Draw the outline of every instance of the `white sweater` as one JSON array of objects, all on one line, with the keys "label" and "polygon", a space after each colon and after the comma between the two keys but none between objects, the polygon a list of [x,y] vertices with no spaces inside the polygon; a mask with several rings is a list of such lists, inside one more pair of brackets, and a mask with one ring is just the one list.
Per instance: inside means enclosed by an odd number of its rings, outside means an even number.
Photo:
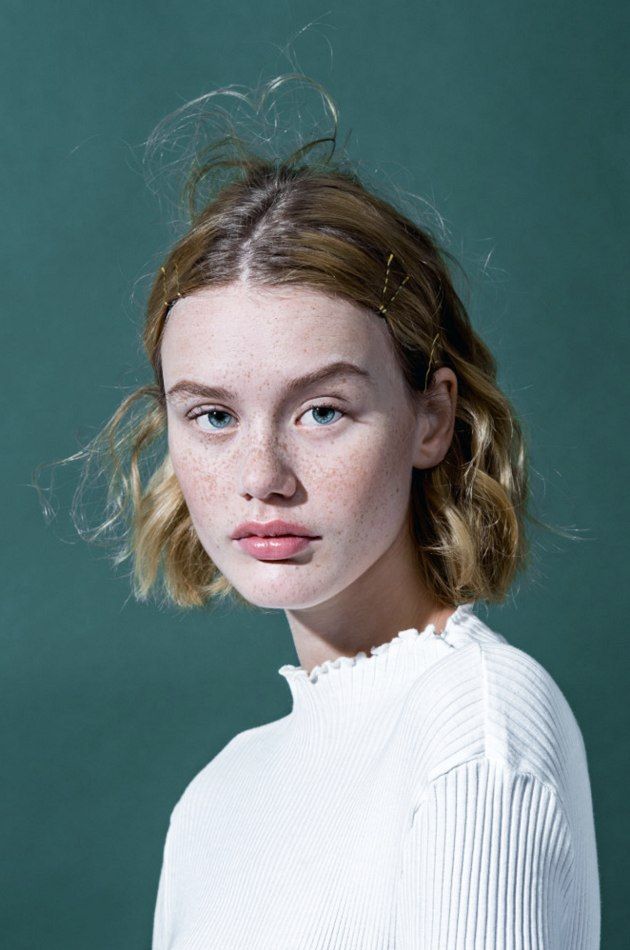
[{"label": "white sweater", "polygon": [[600,892],[591,792],[583,736],[563,693],[541,664],[491,629],[472,612],[473,602],[458,607],[441,635],[431,623],[423,631],[409,628],[369,652],[322,663],[310,672],[289,664],[278,669],[292,691],[293,707],[286,717],[239,733],[193,778],[172,810],[165,843],[154,918],[152,950],[442,950],[511,948],[523,950],[597,950],[600,936]]}]

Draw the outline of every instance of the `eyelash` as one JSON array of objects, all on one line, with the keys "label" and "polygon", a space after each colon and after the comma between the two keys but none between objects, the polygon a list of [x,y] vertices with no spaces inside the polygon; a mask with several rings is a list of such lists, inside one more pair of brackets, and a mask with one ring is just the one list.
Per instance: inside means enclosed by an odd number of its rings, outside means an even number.
[{"label": "eyelash", "polygon": [[[231,415],[228,411],[214,406],[204,407],[187,414],[187,418],[193,421],[212,412],[219,412]],[[331,403],[325,403],[316,403],[306,408],[301,415],[304,415],[314,409],[330,409],[341,414],[341,418],[337,419],[336,422],[340,422],[342,418],[348,414],[339,407]],[[335,423],[322,424],[313,427],[323,429],[332,427]],[[210,430],[200,430],[205,434],[209,434]],[[220,428],[213,431],[219,432],[224,430]]]}]

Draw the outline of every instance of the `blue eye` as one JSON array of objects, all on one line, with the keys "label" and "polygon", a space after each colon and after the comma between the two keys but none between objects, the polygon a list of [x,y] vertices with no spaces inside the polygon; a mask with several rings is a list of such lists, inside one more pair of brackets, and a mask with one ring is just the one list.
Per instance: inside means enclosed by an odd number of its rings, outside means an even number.
[{"label": "blue eye", "polygon": [[[325,404],[313,406],[306,410],[305,414],[309,412],[326,415],[337,412],[340,416],[344,416],[346,414],[334,406]],[[315,427],[324,427],[330,424],[330,420],[322,425],[319,425]]]},{"label": "blue eye", "polygon": [[[227,417],[232,415],[226,411],[218,409],[205,409],[189,417],[194,420],[201,417],[207,418],[212,416]],[[219,425],[215,429],[220,430],[226,427],[225,425]],[[202,431],[209,431],[206,429],[202,429]]]},{"label": "blue eye", "polygon": [[[228,428],[228,424],[225,418],[233,418],[232,414],[224,410],[213,408],[204,408],[190,414],[188,418],[195,420],[202,417],[209,420],[213,419],[217,422],[217,416],[219,424],[215,426],[211,424],[209,428],[199,427],[203,432],[218,431]],[[340,418],[347,414],[335,406],[327,404],[318,404],[310,407],[302,414],[305,415],[310,412],[318,415],[328,416],[328,421],[319,422],[312,428],[323,428],[331,425],[330,414],[337,413]],[[339,421],[333,419],[332,422]]]}]

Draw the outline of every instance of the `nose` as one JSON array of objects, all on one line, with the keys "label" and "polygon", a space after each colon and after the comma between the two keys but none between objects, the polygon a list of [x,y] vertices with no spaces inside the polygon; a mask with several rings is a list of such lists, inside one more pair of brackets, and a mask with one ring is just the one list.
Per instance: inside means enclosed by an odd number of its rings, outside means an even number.
[{"label": "nose", "polygon": [[241,494],[263,499],[272,494],[279,494],[289,497],[295,492],[296,479],[293,467],[288,458],[286,450],[280,443],[279,438],[271,436],[249,440],[243,447],[240,490]]}]

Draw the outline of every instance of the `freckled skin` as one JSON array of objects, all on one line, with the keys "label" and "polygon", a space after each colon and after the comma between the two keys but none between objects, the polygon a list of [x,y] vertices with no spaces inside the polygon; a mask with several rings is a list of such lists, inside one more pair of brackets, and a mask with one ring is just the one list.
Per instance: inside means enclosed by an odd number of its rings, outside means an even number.
[{"label": "freckled skin", "polygon": [[[300,286],[262,288],[240,281],[223,288],[205,288],[177,301],[170,311],[162,343],[162,361],[166,393],[181,378],[227,388],[236,395],[228,402],[190,395],[167,401],[168,443],[173,466],[201,544],[222,573],[248,601],[261,607],[285,610],[301,666],[310,671],[315,664],[389,641],[400,629],[434,622],[440,631],[453,609],[437,606],[420,581],[406,524],[413,467],[428,468],[438,464],[447,452],[453,433],[457,380],[450,368],[440,368],[434,375],[432,411],[408,400],[385,320],[358,305]],[[244,552],[229,536],[242,520],[268,521],[275,518],[296,521],[322,537],[301,553],[282,561],[262,561]],[[349,375],[322,382],[287,399],[285,389],[287,382],[339,359],[365,367],[375,379],[374,385]],[[186,416],[203,409],[207,412],[195,420]]]}]

